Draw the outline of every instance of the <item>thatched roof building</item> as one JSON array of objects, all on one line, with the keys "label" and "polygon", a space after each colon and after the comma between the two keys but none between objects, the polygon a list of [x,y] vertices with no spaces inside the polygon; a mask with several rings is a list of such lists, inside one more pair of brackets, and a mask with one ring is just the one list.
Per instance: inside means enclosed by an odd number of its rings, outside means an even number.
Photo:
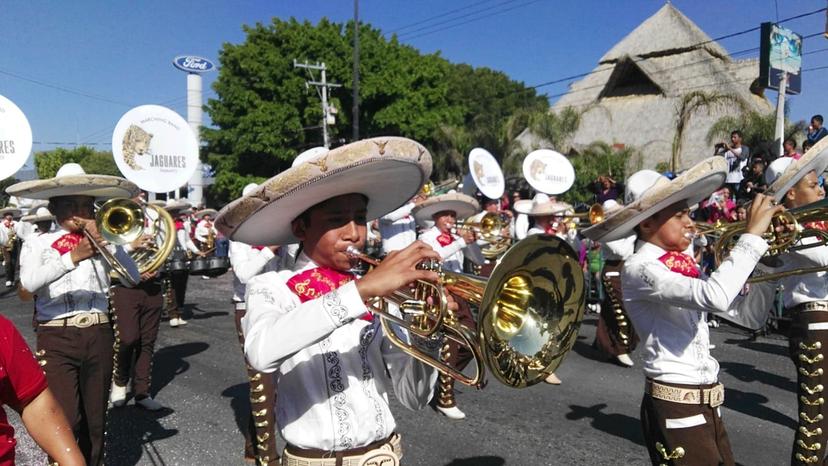
[{"label": "thatched roof building", "polygon": [[[759,73],[758,59],[733,60],[725,50],[671,4],[667,3],[606,53],[592,73],[570,86],[569,92],[553,105],[552,112],[571,107],[583,112],[580,127],[571,142],[575,150],[600,139],[614,145],[634,146],[642,153],[641,166],[652,169],[660,162],[670,162],[672,144],[676,129],[677,109],[684,95],[694,91],[715,92],[739,97],[748,109],[766,113],[772,110],[771,105],[753,84]],[[713,154],[712,145],[705,140],[709,127],[721,116],[738,113],[735,108],[726,107],[709,113],[703,109],[693,114],[684,133],[680,162],[683,168]]]}]

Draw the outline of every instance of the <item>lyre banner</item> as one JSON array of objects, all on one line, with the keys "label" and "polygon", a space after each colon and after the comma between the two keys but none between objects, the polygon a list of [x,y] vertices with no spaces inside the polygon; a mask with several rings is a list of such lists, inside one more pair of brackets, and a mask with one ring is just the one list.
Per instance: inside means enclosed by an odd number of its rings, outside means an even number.
[{"label": "lyre banner", "polygon": [[32,131],[27,119],[21,110],[9,99],[0,94],[0,181],[13,175],[24,165],[30,154],[32,147]]},{"label": "lyre banner", "polygon": [[530,153],[525,157],[522,168],[525,179],[536,191],[551,195],[561,194],[569,190],[575,181],[574,169],[570,161],[563,155],[553,150],[547,149],[540,149]]},{"label": "lyre banner", "polygon": [[502,195],[505,189],[505,180],[500,165],[492,154],[482,148],[473,148],[469,154],[469,165],[470,173],[475,184],[482,194],[491,199],[499,199]]},{"label": "lyre banner", "polygon": [[157,193],[174,191],[188,182],[196,169],[199,161],[199,151],[197,139],[186,120],[174,111],[158,105],[143,105],[132,109],[122,116],[115,128],[112,141],[112,149],[115,162],[123,175],[144,190]]}]

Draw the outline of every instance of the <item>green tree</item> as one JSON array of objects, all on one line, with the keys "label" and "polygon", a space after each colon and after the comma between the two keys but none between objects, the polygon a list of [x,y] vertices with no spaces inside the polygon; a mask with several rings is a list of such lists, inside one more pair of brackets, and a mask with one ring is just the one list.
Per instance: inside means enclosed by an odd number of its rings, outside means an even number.
[{"label": "green tree", "polygon": [[86,146],[80,146],[72,149],[59,148],[49,151],[39,152],[35,154],[35,164],[38,175],[41,179],[54,177],[60,167],[67,163],[77,163],[81,165],[87,173],[117,176],[123,176],[118,169],[111,152],[105,151],[98,151]]},{"label": "green tree", "polygon": [[[739,130],[742,134],[744,144],[754,150],[764,146],[770,146],[775,139],[776,112],[762,114],[751,110],[738,116],[726,116],[719,119],[708,130],[707,139],[709,143],[724,141],[729,142],[729,138],[732,131]],[[807,126],[805,121],[791,122],[786,119],[785,124],[785,137],[803,137]]]},{"label": "green tree", "polygon": [[559,113],[553,113],[548,111],[526,110],[520,110],[514,113],[504,124],[503,137],[508,143],[507,154],[503,161],[504,172],[508,174],[516,174],[521,173],[523,160],[527,154],[533,150],[544,148],[550,148],[564,153],[568,152],[567,142],[579,127],[581,114],[572,108],[568,108]]},{"label": "green tree", "polygon": [[594,200],[594,193],[593,188],[598,176],[608,175],[619,181],[626,177],[626,171],[629,161],[638,157],[635,148],[628,147],[617,149],[602,141],[596,141],[585,148],[580,154],[570,157],[576,174],[575,181],[571,189],[562,197],[571,203],[584,203],[591,204]]},{"label": "green tree", "polygon": [[672,145],[671,163],[670,170],[677,173],[681,166],[681,154],[684,132],[687,127],[692,116],[696,113],[702,111],[706,111],[708,115],[717,110],[729,108],[734,108],[740,113],[745,112],[747,108],[747,104],[737,95],[714,92],[702,91],[693,91],[683,95],[676,109],[676,131]]}]

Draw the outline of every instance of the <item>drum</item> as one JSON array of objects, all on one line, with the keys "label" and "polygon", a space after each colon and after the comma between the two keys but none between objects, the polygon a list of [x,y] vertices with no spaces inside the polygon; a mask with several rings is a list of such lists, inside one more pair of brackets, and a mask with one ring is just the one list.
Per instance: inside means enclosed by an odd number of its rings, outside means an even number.
[{"label": "drum", "polygon": [[190,262],[189,271],[190,275],[198,275],[212,277],[216,277],[222,275],[228,271],[230,266],[229,257],[224,256],[222,257],[213,256],[211,257],[201,257],[194,259]]},{"label": "drum", "polygon": [[188,271],[188,265],[186,259],[171,259],[166,261],[164,271],[168,273],[179,272],[184,272]]}]

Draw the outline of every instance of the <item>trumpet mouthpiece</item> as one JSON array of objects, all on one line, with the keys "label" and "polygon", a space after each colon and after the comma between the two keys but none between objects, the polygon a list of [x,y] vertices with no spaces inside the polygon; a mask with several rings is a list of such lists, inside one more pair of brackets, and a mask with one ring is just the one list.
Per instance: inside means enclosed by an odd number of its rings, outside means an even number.
[{"label": "trumpet mouthpiece", "polygon": [[352,246],[348,246],[345,251],[348,255],[353,256],[359,256],[362,254],[361,253],[356,247]]}]

